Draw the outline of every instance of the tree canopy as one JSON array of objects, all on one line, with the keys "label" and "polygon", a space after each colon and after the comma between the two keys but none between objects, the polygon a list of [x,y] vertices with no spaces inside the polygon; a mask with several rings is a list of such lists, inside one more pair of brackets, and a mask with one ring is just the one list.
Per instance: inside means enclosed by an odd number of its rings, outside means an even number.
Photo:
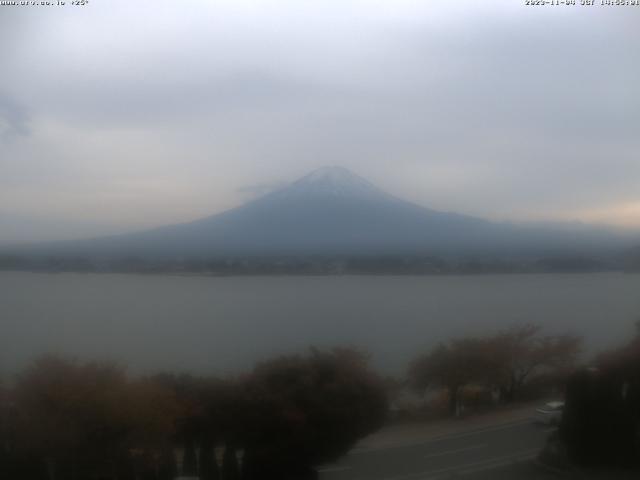
[{"label": "tree canopy", "polygon": [[305,478],[313,466],[344,454],[357,440],[382,424],[387,412],[386,396],[380,380],[368,367],[366,356],[349,349],[337,349],[329,352],[313,351],[306,355],[283,356],[258,365],[251,373],[238,378],[225,380],[187,375],[164,374],[143,378],[131,378],[124,369],[112,363],[82,362],[55,356],[40,357],[18,376],[12,389],[0,389],[0,471],[3,477],[30,480],[82,480],[90,478],[129,480],[140,478],[171,479],[177,474],[199,476],[204,480],[226,479],[241,478]]},{"label": "tree canopy", "polygon": [[413,386],[420,389],[431,387],[444,387],[449,393],[449,409],[452,414],[457,412],[460,388],[475,383],[491,389],[498,389],[507,401],[514,400],[527,381],[538,373],[553,371],[557,372],[571,369],[577,359],[581,346],[581,338],[570,335],[540,335],[541,327],[533,325],[514,326],[493,336],[459,338],[438,345],[429,352],[418,357],[409,366],[408,377]]},{"label": "tree canopy", "polygon": [[356,440],[381,426],[387,411],[387,400],[380,380],[367,366],[366,357],[356,351],[347,349],[339,349],[329,352],[312,351],[306,356],[284,356],[258,365],[247,380],[245,395],[247,411],[247,428],[244,436],[248,469],[254,464],[268,469],[271,475],[276,471],[302,474],[305,468],[333,460],[347,452]]}]

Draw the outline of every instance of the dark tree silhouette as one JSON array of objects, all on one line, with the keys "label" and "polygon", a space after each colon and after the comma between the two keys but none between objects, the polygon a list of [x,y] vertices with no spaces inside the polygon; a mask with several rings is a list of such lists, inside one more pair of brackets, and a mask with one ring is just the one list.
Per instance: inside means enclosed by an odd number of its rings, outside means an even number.
[{"label": "dark tree silhouette", "polygon": [[428,353],[417,358],[410,364],[408,374],[411,383],[415,388],[441,387],[447,390],[449,397],[449,414],[455,414],[458,410],[460,390],[468,384],[478,384],[492,389],[499,388],[505,400],[511,401],[516,399],[526,382],[540,373],[557,373],[572,370],[581,346],[581,338],[570,335],[541,336],[539,326],[525,325],[514,327],[496,335],[478,338],[471,337],[455,339],[447,343],[441,343]]},{"label": "dark tree silhouette", "polygon": [[[0,391],[0,466],[3,477],[30,480],[81,480],[87,478],[130,480],[170,480],[177,474],[172,450],[177,446],[185,447],[182,473],[208,480],[260,479],[301,480],[315,478],[313,466],[335,459],[346,452],[357,439],[378,427],[385,418],[387,406],[382,382],[368,369],[366,358],[355,351],[343,349],[330,352],[312,351],[309,355],[281,357],[260,365],[248,376],[224,382],[215,379],[168,375],[132,380],[118,366],[96,363],[82,363],[55,357],[41,357],[19,377],[11,394],[16,411],[11,413],[12,422],[7,423],[7,392]],[[227,444],[222,466],[216,465],[213,446]],[[235,454],[246,451],[241,466]],[[201,450],[197,461],[196,448]]]},{"label": "dark tree silhouette", "polygon": [[184,453],[182,471],[182,475],[192,477],[198,474],[197,462],[195,445],[192,439],[186,441],[184,448]]},{"label": "dark tree silhouette", "polygon": [[38,358],[19,378],[15,387],[16,419],[15,447],[23,457],[33,459],[42,469],[49,480],[92,477],[111,478],[121,477],[135,471],[159,469],[159,459],[162,448],[166,448],[172,433],[178,406],[169,392],[143,381],[131,382],[122,369],[114,365],[97,363],[81,363],[52,356]]},{"label": "dark tree silhouette", "polygon": [[246,424],[242,439],[246,454],[243,463],[247,478],[255,479],[274,478],[313,478],[313,466],[334,460],[348,451],[357,439],[378,428],[385,419],[387,411],[387,400],[380,380],[367,368],[367,358],[354,350],[340,349],[328,353],[314,350],[307,356],[285,356],[259,365],[247,380],[245,392]]},{"label": "dark tree silhouette", "polygon": [[640,467],[640,332],[626,347],[601,355],[598,360],[595,368],[578,372],[571,377],[567,386],[565,410],[560,427],[560,438],[566,446],[570,460],[583,465],[622,466]]},{"label": "dark tree silhouette", "polygon": [[201,480],[219,480],[220,476],[217,463],[216,462],[212,443],[206,441],[201,444],[200,451],[200,474]]},{"label": "dark tree silhouette", "polygon": [[537,325],[526,324],[519,326],[515,326],[488,339],[490,346],[490,355],[494,358],[497,380],[503,394],[503,398],[508,401],[516,400],[526,382],[537,374],[544,371],[555,372],[571,371],[574,367],[582,346],[582,338],[572,335],[540,336],[541,327]]},{"label": "dark tree silhouette", "polygon": [[421,389],[433,386],[446,388],[449,396],[449,411],[453,416],[457,411],[459,400],[459,393],[462,387],[472,382],[479,382],[486,379],[495,369],[492,358],[489,354],[487,342],[481,339],[472,338],[454,340],[446,344],[440,344],[429,353],[420,357],[413,361],[409,368],[409,378],[414,387]]},{"label": "dark tree silhouette", "polygon": [[224,452],[223,459],[222,475],[224,480],[240,480],[240,470],[237,459],[236,455],[236,451],[231,445],[227,445]]}]

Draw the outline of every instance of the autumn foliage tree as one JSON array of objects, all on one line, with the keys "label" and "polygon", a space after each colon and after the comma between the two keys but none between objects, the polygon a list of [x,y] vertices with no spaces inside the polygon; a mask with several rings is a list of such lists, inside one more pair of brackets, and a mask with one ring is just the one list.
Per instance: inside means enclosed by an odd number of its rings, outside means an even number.
[{"label": "autumn foliage tree", "polygon": [[83,363],[52,356],[46,356],[38,359],[19,377],[15,389],[17,444],[25,454],[37,459],[41,467],[39,478],[72,480],[96,476],[103,478],[126,478],[139,469],[152,468],[159,470],[160,453],[174,428],[174,419],[178,412],[178,404],[169,392],[146,382],[131,382],[121,368],[111,364]]},{"label": "autumn foliage tree", "polygon": [[449,412],[454,415],[458,410],[460,390],[469,384],[482,385],[489,389],[496,389],[502,392],[504,400],[509,401],[515,400],[526,382],[540,373],[564,371],[571,368],[576,360],[581,346],[581,338],[569,335],[541,336],[539,326],[525,325],[512,328],[492,336],[455,339],[438,345],[429,352],[416,358],[410,365],[408,375],[411,384],[418,389],[433,387],[445,388],[449,397]]},{"label": "autumn foliage tree", "polygon": [[[197,476],[203,480],[296,479],[313,478],[313,467],[341,456],[361,437],[380,426],[386,417],[387,401],[383,384],[369,368],[366,356],[349,349],[338,349],[328,352],[312,351],[307,355],[284,356],[260,364],[250,374],[231,380],[169,374],[133,379],[122,368],[110,363],[82,362],[54,356],[41,357],[20,374],[10,392],[0,391],[0,467],[3,477],[30,480],[171,480],[178,475]],[[178,450],[183,452],[180,470],[173,460]],[[8,412],[12,421],[7,425]]]},{"label": "autumn foliage tree", "polygon": [[449,414],[456,414],[459,403],[459,395],[461,388],[470,383],[486,380],[495,372],[494,359],[489,352],[489,344],[485,339],[469,338],[453,340],[447,343],[441,343],[430,352],[415,359],[411,364],[409,370],[409,376],[413,386],[422,389],[429,387],[441,387],[446,389],[449,397]]},{"label": "autumn foliage tree", "polygon": [[526,382],[537,374],[544,372],[559,372],[570,371],[575,365],[582,347],[582,339],[577,336],[567,334],[561,335],[541,335],[542,328],[538,325],[527,324],[515,326],[488,339],[490,345],[489,354],[493,356],[498,367],[499,384],[504,399],[508,401],[516,400]]},{"label": "autumn foliage tree", "polygon": [[285,356],[260,364],[247,379],[245,392],[246,428],[241,440],[245,449],[245,478],[254,479],[276,478],[280,480],[313,478],[311,467],[336,459],[349,450],[358,439],[381,426],[386,416],[387,408],[386,396],[380,380],[368,367],[366,357],[353,350],[339,349],[329,352],[313,351],[305,356]]},{"label": "autumn foliage tree", "polygon": [[221,476],[220,468],[224,465],[218,465],[214,457],[214,448],[237,443],[238,430],[244,414],[239,384],[234,380],[226,380],[210,377],[201,377],[185,374],[178,375],[170,374],[162,374],[151,377],[151,381],[171,390],[177,398],[182,410],[176,421],[176,427],[173,443],[183,451],[182,473],[186,475],[200,475],[203,480],[215,480]]}]

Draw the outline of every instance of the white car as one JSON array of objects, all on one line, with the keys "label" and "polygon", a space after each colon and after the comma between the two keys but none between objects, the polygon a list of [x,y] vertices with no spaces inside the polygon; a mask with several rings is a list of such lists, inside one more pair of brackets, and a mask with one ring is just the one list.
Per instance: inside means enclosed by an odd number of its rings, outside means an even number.
[{"label": "white car", "polygon": [[564,406],[564,402],[560,401],[554,401],[546,403],[543,407],[536,409],[533,419],[534,422],[546,425],[558,425],[562,417]]}]

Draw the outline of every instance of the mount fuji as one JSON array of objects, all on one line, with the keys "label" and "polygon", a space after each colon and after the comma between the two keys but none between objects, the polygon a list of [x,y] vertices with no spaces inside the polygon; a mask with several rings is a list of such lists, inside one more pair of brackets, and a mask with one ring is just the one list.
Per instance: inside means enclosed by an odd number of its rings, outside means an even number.
[{"label": "mount fuji", "polygon": [[392,196],[345,168],[333,166],[320,168],[285,187],[225,212],[188,223],[166,226],[143,232],[84,240],[43,244],[29,248],[32,253],[93,258],[191,259],[220,258],[235,256],[260,257],[268,256],[397,255],[490,255],[494,256],[545,255],[557,253],[588,254],[624,244],[625,240],[606,230],[577,228],[527,227],[504,223],[496,223],[464,215],[435,211]]}]

